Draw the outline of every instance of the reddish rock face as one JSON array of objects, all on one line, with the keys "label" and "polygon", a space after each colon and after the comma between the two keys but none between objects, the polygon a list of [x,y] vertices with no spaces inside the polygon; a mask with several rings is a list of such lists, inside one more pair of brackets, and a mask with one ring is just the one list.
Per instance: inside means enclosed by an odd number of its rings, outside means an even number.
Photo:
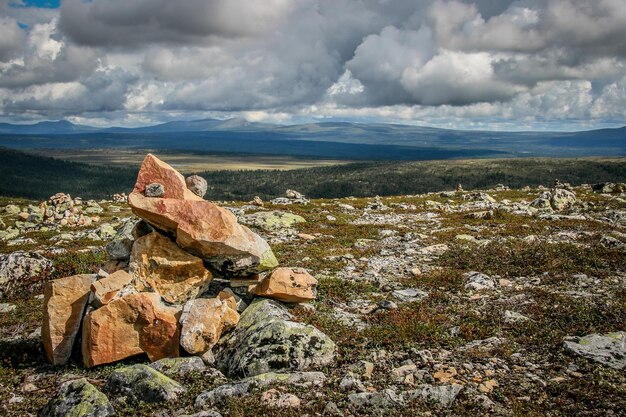
[{"label": "reddish rock face", "polygon": [[153,232],[136,240],[133,245],[130,263],[130,271],[133,277],[135,287],[140,291],[148,291],[153,290],[159,293],[165,301],[181,304],[200,295],[207,289],[212,277],[211,273],[205,268],[201,259],[184,251],[166,237],[157,232]]},{"label": "reddish rock face", "polygon": [[137,179],[133,192],[137,192],[143,194],[147,185],[154,183],[162,184],[164,188],[164,194],[161,198],[200,200],[202,199],[186,188],[185,178],[178,172],[169,165],[159,159],[152,154],[148,154],[144,159],[140,170]]},{"label": "reddish rock face", "polygon": [[115,300],[99,309],[92,311],[85,316],[82,335],[82,354],[85,367],[91,367],[117,361],[143,353],[152,361],[168,357],[177,357],[179,353],[179,343],[180,331],[178,320],[180,313],[180,308],[166,306],[161,300],[160,296],[155,293],[135,293]]},{"label": "reddish rock face", "polygon": [[[274,268],[278,263],[267,242],[248,228],[237,223],[236,217],[229,211],[202,199],[187,189],[183,177],[171,167],[149,154],[140,171],[135,191],[129,195],[129,204],[135,214],[162,230],[176,234],[176,242],[181,248],[210,262],[217,268],[229,273],[243,276]],[[145,197],[141,191],[148,184],[154,182],[164,183],[167,179],[170,184],[164,184],[166,189],[164,198],[155,198]]]},{"label": "reddish rock face", "polygon": [[267,276],[257,285],[251,289],[251,292],[257,295],[278,300],[283,302],[290,303],[306,302],[316,299],[315,289],[318,281],[305,270],[300,268],[278,268]]},{"label": "reddish rock face", "polygon": [[76,336],[78,332],[88,299],[91,285],[96,279],[96,275],[76,275],[48,282],[44,292],[44,315],[42,329],[42,339],[48,360],[55,365],[64,365],[70,357]]}]

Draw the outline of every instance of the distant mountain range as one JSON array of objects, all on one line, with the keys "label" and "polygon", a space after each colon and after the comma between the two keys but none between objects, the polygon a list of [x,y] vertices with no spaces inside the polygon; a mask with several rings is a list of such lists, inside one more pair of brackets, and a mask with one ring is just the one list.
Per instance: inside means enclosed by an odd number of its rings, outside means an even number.
[{"label": "distant mountain range", "polygon": [[174,121],[147,127],[127,128],[119,127],[101,128],[73,124],[67,121],[44,122],[28,125],[0,123],[0,145],[12,148],[126,148],[171,149],[198,152],[227,152],[367,160],[376,159],[400,159],[407,160],[505,156],[626,156],[626,127],[575,132],[515,132],[467,131],[394,124],[333,122],[302,124],[288,126],[250,122],[240,117],[226,120],[209,119],[189,121]]}]

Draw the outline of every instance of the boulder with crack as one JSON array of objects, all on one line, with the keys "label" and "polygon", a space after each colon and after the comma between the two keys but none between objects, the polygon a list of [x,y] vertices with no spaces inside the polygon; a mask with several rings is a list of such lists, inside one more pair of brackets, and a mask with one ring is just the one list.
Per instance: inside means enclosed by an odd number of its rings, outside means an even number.
[{"label": "boulder with crack", "polygon": [[44,347],[48,360],[55,365],[64,365],[69,360],[87,303],[89,299],[90,287],[97,277],[94,275],[77,275],[55,280],[47,283],[44,293],[44,313],[42,329],[42,338]]},{"label": "boulder with crack", "polygon": [[174,357],[179,355],[179,343],[180,327],[178,323],[181,308],[166,306],[162,301],[158,293],[136,293],[119,298],[100,308],[90,312],[85,316],[82,335],[82,351],[84,366],[90,367],[113,362],[144,353],[153,361],[167,357]]}]

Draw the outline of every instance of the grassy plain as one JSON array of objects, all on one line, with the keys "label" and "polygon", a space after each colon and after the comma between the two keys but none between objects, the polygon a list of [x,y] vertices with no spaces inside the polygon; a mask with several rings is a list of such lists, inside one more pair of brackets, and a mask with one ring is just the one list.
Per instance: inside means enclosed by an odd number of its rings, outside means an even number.
[{"label": "grassy plain", "polygon": [[147,153],[154,153],[181,172],[185,173],[228,170],[286,170],[327,166],[347,163],[351,161],[342,160],[301,158],[286,156],[235,154],[181,152],[172,150],[134,149],[30,149],[28,153],[92,165],[106,165],[111,166],[138,167]]}]

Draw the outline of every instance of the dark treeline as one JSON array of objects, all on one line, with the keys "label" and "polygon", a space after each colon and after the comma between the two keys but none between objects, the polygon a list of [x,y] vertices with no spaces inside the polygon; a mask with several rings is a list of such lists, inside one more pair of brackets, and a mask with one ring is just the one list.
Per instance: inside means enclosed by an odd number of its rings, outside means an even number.
[{"label": "dark treeline", "polygon": [[286,189],[295,189],[312,198],[331,198],[335,197],[414,194],[434,191],[451,190],[459,183],[467,190],[493,187],[498,184],[504,184],[513,188],[519,188],[524,186],[551,185],[555,179],[574,184],[605,182],[622,182],[626,180],[626,160],[558,159],[495,159],[491,160],[462,160],[403,162],[381,162],[359,163],[286,171],[217,171],[200,173],[209,182],[208,198],[220,200],[249,200],[257,195],[264,199],[283,195]]},{"label": "dark treeline", "polygon": [[5,196],[29,198],[42,200],[58,192],[65,192],[75,196],[80,196],[86,198],[101,198],[108,197],[115,193],[131,189],[134,184],[137,173],[136,169],[90,165],[65,161],[46,157],[32,155],[0,147],[0,195]]},{"label": "dark treeline", "polygon": [[[255,195],[268,199],[283,195],[286,189],[295,189],[313,198],[331,198],[335,197],[414,194],[432,191],[451,190],[459,183],[466,189],[488,188],[500,183],[513,187],[549,185],[556,179],[574,184],[601,182],[605,181],[622,182],[626,180],[626,159],[601,160],[597,159],[533,159],[456,160],[408,162],[369,162],[285,171],[267,170],[245,171],[215,171],[200,173],[209,182],[209,189],[205,198],[212,200],[251,200]],[[0,148],[0,195],[38,199],[44,199],[57,192],[65,192],[86,198],[106,198],[117,192],[130,192],[137,174],[137,169],[87,165],[31,155],[16,151]]]}]

